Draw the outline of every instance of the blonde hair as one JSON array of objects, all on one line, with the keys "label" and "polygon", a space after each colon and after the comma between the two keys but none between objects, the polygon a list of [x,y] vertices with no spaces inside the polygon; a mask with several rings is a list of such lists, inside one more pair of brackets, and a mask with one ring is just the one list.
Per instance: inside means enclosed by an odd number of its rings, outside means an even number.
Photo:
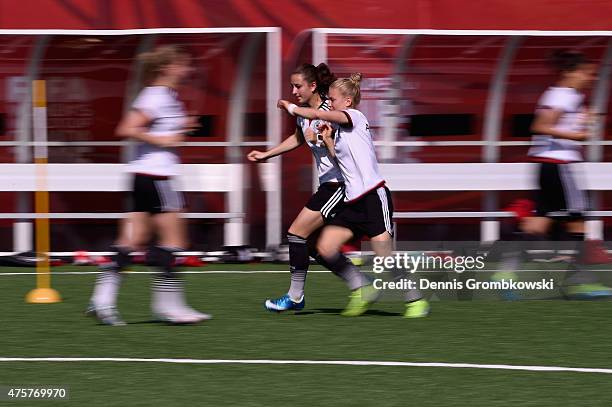
[{"label": "blonde hair", "polygon": [[177,45],[164,45],[158,46],[155,50],[148,52],[144,52],[137,57],[142,64],[143,79],[143,83],[146,87],[156,80],[164,68],[179,59],[188,57],[190,55],[187,50]]},{"label": "blonde hair", "polygon": [[360,87],[360,83],[363,77],[362,73],[352,73],[349,78],[341,78],[336,80],[331,84],[330,88],[334,88],[338,89],[343,96],[352,98],[352,107],[356,107],[360,102],[361,96]]}]

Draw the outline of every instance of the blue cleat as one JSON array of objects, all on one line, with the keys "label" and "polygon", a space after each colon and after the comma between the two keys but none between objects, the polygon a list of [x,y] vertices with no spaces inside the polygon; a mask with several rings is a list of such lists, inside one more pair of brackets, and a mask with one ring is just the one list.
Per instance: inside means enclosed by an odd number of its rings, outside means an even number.
[{"label": "blue cleat", "polygon": [[568,299],[573,300],[587,300],[600,299],[612,297],[612,289],[600,283],[595,283],[593,284],[582,284],[574,285],[566,287],[563,291],[564,296]]},{"label": "blue cleat", "polygon": [[303,309],[305,305],[305,299],[303,295],[298,302],[295,301],[290,298],[288,294],[287,294],[277,299],[267,299],[264,304],[265,308],[269,311],[274,312],[282,312],[290,310],[298,311]]}]

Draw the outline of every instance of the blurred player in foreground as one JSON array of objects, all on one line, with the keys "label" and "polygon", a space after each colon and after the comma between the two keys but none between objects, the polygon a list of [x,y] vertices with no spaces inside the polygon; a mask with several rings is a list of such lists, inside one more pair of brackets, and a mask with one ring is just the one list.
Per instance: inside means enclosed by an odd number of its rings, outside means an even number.
[{"label": "blurred player in foreground", "polygon": [[[132,174],[131,211],[128,216],[130,232],[123,230],[113,249],[117,252],[112,262],[104,267],[96,282],[88,311],[101,322],[108,325],[125,325],[116,308],[117,298],[122,278],[121,272],[130,264],[130,252],[147,250],[147,263],[155,265],[161,272],[153,277],[151,309],[155,317],[166,322],[178,324],[199,322],[210,318],[210,315],[198,312],[187,305],[184,295],[183,283],[174,270],[175,253],[187,248],[186,225],[180,214],[184,208],[183,195],[173,187],[173,179],[178,173],[179,158],[175,148],[184,138],[184,133],[192,129],[182,104],[178,98],[177,90],[192,73],[191,58],[186,51],[176,46],[169,45],[141,55],[146,84],[132,104],[131,110],[123,117],[116,130],[117,136],[137,140],[136,155],[129,164],[129,170]],[[158,239],[156,245],[150,245],[156,231]]]}]

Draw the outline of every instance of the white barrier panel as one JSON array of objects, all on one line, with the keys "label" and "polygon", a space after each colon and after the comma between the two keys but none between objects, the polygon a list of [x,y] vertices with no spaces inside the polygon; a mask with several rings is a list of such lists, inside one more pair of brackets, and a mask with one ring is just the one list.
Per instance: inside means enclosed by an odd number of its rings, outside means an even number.
[{"label": "white barrier panel", "polygon": [[[119,192],[129,190],[129,184],[130,174],[126,172],[128,168],[125,164],[47,164],[48,188],[51,192],[92,191]],[[180,174],[177,178],[178,182],[177,187],[181,190],[187,192],[224,192],[239,191],[243,189],[242,164],[181,164],[180,169]],[[0,164],[0,191],[36,191],[36,164]]]},{"label": "white barrier panel", "polygon": [[[537,189],[537,163],[454,163],[452,164],[381,164],[380,168],[389,188],[394,191],[521,191]],[[612,163],[575,163],[571,168],[580,186],[587,190],[612,190]],[[395,212],[393,218],[417,218],[492,217],[496,218],[509,216],[503,212],[450,212]],[[499,238],[499,221],[483,220],[481,224],[481,241],[492,241]],[[603,221],[587,220],[587,238],[592,239],[603,239]],[[610,216],[609,212],[590,213],[593,216]]]},{"label": "white barrier panel", "polygon": [[[392,191],[516,191],[537,189],[537,164],[533,163],[465,163],[437,164],[381,164],[380,169],[383,177]],[[571,168],[584,189],[591,190],[612,190],[612,163],[593,163],[589,162],[573,164]]]},{"label": "white barrier panel", "polygon": [[[224,192],[228,194],[228,201],[232,202],[232,210],[215,216],[206,216],[206,214],[195,214],[198,218],[209,217],[223,217],[226,221],[224,239],[225,245],[234,246],[246,244],[246,226],[244,222],[245,205],[242,192],[244,188],[243,164],[182,164],[176,184],[177,189],[186,192]],[[125,164],[47,164],[47,184],[49,192],[119,192],[129,190],[131,175],[125,171],[129,168]],[[35,191],[37,187],[36,170],[37,164],[0,164],[0,191],[6,192]],[[31,232],[23,222],[16,222],[14,233],[14,245],[17,251],[21,251],[28,246],[27,242],[31,241]],[[104,218],[108,215],[117,219],[117,214],[100,214],[86,214],[88,219],[94,216]],[[72,218],[80,218],[79,214],[73,214]]]},{"label": "white barrier panel", "polygon": [[[440,164],[380,164],[380,170],[390,189],[394,191],[475,191],[531,190],[536,188],[536,163],[474,163]],[[50,192],[87,191],[119,192],[128,190],[130,175],[127,171],[127,166],[122,164],[47,164],[48,174],[48,187]],[[243,164],[181,164],[177,187],[184,192],[234,192],[244,189]],[[29,191],[36,191],[36,164],[0,164],[0,191],[6,192]],[[586,190],[612,190],[612,163],[580,163],[571,167]],[[270,169],[264,164],[259,166],[263,189],[268,191],[272,186]]]},{"label": "white barrier panel", "polygon": [[480,191],[489,190],[527,190],[536,188],[533,180],[534,170],[532,163],[458,163],[456,164],[381,164],[380,169],[383,177],[387,182],[388,187],[393,191],[465,191],[476,190]]}]

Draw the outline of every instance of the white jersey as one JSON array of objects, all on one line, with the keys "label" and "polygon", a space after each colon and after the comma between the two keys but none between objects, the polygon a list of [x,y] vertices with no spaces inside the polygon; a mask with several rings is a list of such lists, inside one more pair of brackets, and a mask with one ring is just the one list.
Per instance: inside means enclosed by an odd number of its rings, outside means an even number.
[{"label": "white jersey", "polygon": [[[178,100],[176,91],[164,86],[151,86],[143,89],[132,104],[132,108],[140,111],[152,120],[147,133],[153,136],[158,136],[175,134],[183,130],[186,122],[186,116],[183,104]],[[173,176],[178,174],[178,165],[180,161],[175,148],[169,147],[165,148],[141,142],[136,147],[136,155],[130,162],[129,170],[133,172],[159,176]]]},{"label": "white jersey", "polygon": [[[342,173],[335,160],[330,156],[327,148],[323,142],[314,143],[314,144],[307,140],[306,143],[310,148],[314,157],[320,185],[326,182],[343,182]],[[316,134],[319,133],[318,126],[324,121],[318,120],[312,120],[299,117],[297,119],[297,130],[304,136],[308,128],[311,128]],[[320,110],[330,111],[331,105],[328,99],[325,99],[319,107]]]},{"label": "white jersey", "polygon": [[346,184],[346,201],[353,201],[370,191],[384,184],[384,180],[380,175],[374,146],[367,118],[359,111],[355,109],[350,109],[343,111],[349,120],[348,124],[338,126],[335,138],[335,151],[337,160]]},{"label": "white jersey", "polygon": [[[579,132],[585,130],[584,125],[585,114],[584,101],[584,95],[572,88],[562,87],[549,87],[539,99],[536,114],[538,109],[554,109],[562,112],[558,122],[554,127],[556,130],[572,132]],[[572,140],[557,138],[550,135],[534,135],[532,139],[533,145],[529,150],[528,155],[535,158],[542,158],[568,162],[583,161],[582,150],[579,142]]]}]

